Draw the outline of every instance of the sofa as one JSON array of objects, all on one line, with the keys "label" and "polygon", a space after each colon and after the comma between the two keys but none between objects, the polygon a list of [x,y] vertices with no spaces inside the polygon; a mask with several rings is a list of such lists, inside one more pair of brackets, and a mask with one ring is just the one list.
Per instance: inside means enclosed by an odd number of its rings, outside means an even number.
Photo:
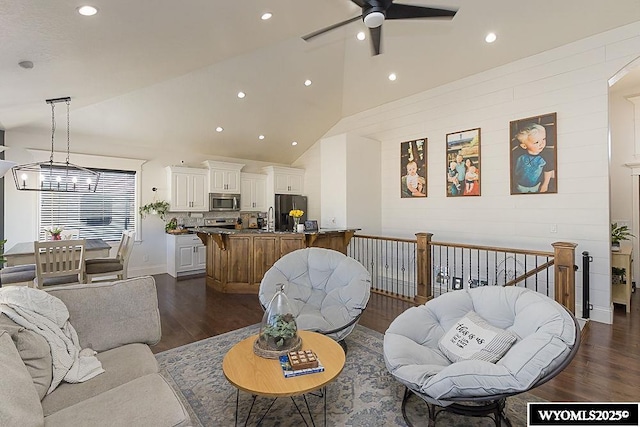
[{"label": "sofa", "polygon": [[191,426],[189,415],[176,394],[160,374],[157,362],[149,347],[160,340],[161,330],[155,282],[152,277],[147,276],[107,283],[64,286],[45,291],[64,302],[69,312],[69,322],[77,332],[81,348],[93,348],[105,372],[84,382],[74,384],[63,382],[47,395],[52,376],[52,359],[47,341],[37,333],[21,327],[0,313],[0,369],[2,380],[0,387],[0,426]]}]

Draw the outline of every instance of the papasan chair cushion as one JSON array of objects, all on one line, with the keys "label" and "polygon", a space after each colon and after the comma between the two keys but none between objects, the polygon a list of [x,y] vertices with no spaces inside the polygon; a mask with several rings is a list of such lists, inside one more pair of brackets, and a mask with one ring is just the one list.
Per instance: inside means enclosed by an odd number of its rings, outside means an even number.
[{"label": "papasan chair cushion", "polygon": [[262,306],[266,308],[277,290],[277,285],[281,283],[285,285],[284,290],[293,308],[298,328],[323,333],[338,341],[343,340],[353,329],[360,315],[366,307],[370,294],[370,274],[358,261],[339,252],[320,248],[308,248],[294,251],[279,259],[265,274],[260,284],[259,297]]},{"label": "papasan chair cushion", "polygon": [[[506,396],[526,391],[557,374],[572,358],[579,343],[579,329],[574,317],[562,306],[544,295],[525,288],[490,286],[446,293],[420,306],[408,309],[393,321],[384,336],[384,354],[386,366],[391,374],[411,391],[430,403],[445,407],[454,401],[487,399],[498,396]],[[518,339],[496,364],[479,360],[466,360],[453,363],[443,354],[438,345],[441,337],[461,319],[473,310],[491,325],[515,334]]]}]

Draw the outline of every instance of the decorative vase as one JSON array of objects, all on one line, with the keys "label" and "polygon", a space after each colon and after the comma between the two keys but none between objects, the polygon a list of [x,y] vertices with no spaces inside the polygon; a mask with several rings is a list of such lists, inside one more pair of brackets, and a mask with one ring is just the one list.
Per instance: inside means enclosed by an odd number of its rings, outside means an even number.
[{"label": "decorative vase", "polygon": [[265,312],[258,337],[254,343],[254,353],[261,357],[276,359],[289,352],[299,350],[302,343],[297,331],[297,326],[291,305],[284,291],[284,284],[277,284],[278,288],[270,302]]},{"label": "decorative vase", "polygon": [[296,232],[298,231],[298,227],[300,222],[300,218],[298,217],[293,217],[294,223],[293,227],[293,231]]},{"label": "decorative vase", "polygon": [[61,234],[52,234],[51,237],[52,235],[52,240],[61,240]]}]

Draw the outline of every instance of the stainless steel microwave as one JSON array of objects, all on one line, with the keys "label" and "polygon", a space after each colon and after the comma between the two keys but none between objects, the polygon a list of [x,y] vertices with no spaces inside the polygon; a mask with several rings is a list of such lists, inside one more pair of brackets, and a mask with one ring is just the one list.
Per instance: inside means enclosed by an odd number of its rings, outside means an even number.
[{"label": "stainless steel microwave", "polygon": [[240,211],[240,194],[232,194],[210,193],[209,196],[209,211]]}]

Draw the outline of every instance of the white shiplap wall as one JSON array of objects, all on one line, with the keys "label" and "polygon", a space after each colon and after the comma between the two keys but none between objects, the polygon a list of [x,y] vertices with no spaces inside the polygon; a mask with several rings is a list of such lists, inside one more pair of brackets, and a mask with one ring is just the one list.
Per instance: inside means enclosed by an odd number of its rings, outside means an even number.
[{"label": "white shiplap wall", "polygon": [[[594,258],[591,268],[591,319],[609,323],[613,320],[610,300],[609,201],[608,79],[640,55],[640,23],[635,23],[512,63],[343,119],[326,136],[353,134],[381,141],[382,235],[408,237],[419,231],[434,232],[434,240],[470,243],[550,251],[552,241],[568,241],[577,243],[575,263],[581,266],[581,251],[589,251]],[[509,195],[509,121],[552,112],[557,112],[557,171],[558,194]],[[477,127],[481,127],[481,197],[446,198],[445,134]],[[400,142],[420,137],[428,137],[428,197],[424,199],[400,199],[398,181],[400,177]],[[577,274],[577,294],[581,296],[582,276]],[[578,314],[582,303],[577,300]]]}]

